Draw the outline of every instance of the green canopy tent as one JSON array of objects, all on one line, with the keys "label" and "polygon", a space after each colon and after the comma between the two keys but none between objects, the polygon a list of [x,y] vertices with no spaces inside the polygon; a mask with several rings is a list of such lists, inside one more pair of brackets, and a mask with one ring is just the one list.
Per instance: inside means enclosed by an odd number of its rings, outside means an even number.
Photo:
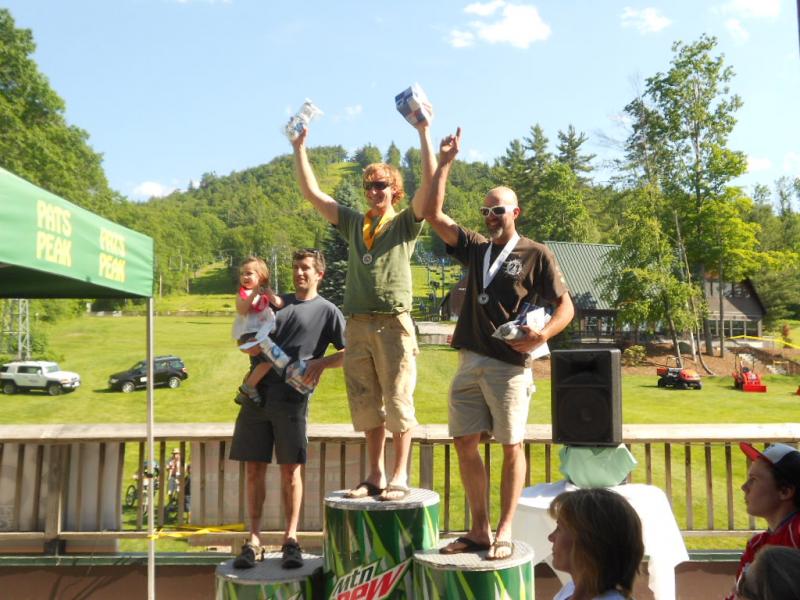
[{"label": "green canopy tent", "polygon": [[[0,298],[147,298],[146,350],[148,370],[147,389],[147,441],[150,464],[154,463],[153,424],[154,407],[152,382],[153,362],[153,239],[100,217],[26,181],[0,167]],[[154,511],[148,511],[148,531],[150,535],[148,569],[148,598],[154,598]],[[148,486],[148,493],[152,495],[154,486]]]}]

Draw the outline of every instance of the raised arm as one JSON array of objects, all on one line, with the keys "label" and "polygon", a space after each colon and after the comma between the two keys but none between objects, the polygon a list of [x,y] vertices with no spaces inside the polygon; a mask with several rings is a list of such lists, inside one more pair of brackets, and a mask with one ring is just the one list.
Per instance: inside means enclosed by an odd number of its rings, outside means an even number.
[{"label": "raised arm", "polygon": [[431,184],[434,171],[436,168],[436,161],[431,140],[429,124],[426,120],[415,126],[418,132],[420,140],[420,147],[422,178],[421,183],[414,196],[411,202],[411,206],[418,221],[424,218],[422,206],[430,193]]},{"label": "raised arm", "polygon": [[304,129],[302,133],[292,142],[294,153],[296,173],[299,186],[303,195],[326,220],[332,224],[338,224],[338,204],[332,197],[322,191],[319,186],[308,159],[305,145],[308,129]]},{"label": "raised arm", "polygon": [[422,215],[430,224],[433,229],[448,246],[455,246],[458,240],[458,226],[443,210],[447,180],[451,166],[457,155],[460,148],[461,131],[459,127],[455,135],[450,135],[443,139],[440,145],[439,162],[433,175],[429,193],[423,200],[421,209]]}]

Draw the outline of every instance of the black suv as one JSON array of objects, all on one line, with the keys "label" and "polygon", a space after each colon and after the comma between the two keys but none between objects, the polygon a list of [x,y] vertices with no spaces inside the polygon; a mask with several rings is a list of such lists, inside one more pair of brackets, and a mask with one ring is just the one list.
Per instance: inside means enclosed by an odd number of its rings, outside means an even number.
[{"label": "black suv", "polygon": [[[182,381],[189,377],[183,361],[178,356],[168,355],[154,357],[154,386],[165,385],[173,389],[179,387]],[[140,361],[128,370],[113,374],[109,377],[109,387],[114,390],[118,390],[127,393],[137,388],[142,388],[146,386],[146,361]]]}]

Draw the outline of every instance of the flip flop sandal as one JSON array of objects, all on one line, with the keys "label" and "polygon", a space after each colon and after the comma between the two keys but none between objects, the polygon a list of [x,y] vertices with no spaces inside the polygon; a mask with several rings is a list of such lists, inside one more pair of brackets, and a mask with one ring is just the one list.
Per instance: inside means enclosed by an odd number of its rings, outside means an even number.
[{"label": "flip flop sandal", "polygon": [[448,555],[452,554],[473,553],[488,550],[491,546],[490,544],[477,542],[469,538],[461,536],[457,538],[447,545],[439,549],[439,553]]},{"label": "flip flop sandal", "polygon": [[[489,560],[504,560],[508,559],[512,557],[514,552],[514,543],[509,540],[495,540],[491,548],[494,553],[492,554],[487,554],[486,559]],[[508,554],[504,556],[497,556],[496,554],[498,549],[502,548],[510,550]]]},{"label": "flip flop sandal", "polygon": [[383,490],[370,482],[365,480],[361,482],[354,488],[353,488],[346,493],[346,497],[350,499],[358,499],[373,496],[377,496],[381,494]]},{"label": "flip flop sandal", "polygon": [[[410,488],[406,486],[394,484],[390,484],[383,490],[378,498],[381,501],[402,501],[410,494]],[[393,493],[396,497],[390,497]]]}]

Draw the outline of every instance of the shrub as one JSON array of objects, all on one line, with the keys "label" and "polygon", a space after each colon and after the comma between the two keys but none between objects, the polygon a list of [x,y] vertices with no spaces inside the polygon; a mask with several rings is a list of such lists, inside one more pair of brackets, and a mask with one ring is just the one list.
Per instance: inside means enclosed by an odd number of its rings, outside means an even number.
[{"label": "shrub", "polygon": [[641,345],[632,345],[623,351],[622,357],[622,361],[625,366],[637,366],[643,363],[646,356],[645,348]]}]

